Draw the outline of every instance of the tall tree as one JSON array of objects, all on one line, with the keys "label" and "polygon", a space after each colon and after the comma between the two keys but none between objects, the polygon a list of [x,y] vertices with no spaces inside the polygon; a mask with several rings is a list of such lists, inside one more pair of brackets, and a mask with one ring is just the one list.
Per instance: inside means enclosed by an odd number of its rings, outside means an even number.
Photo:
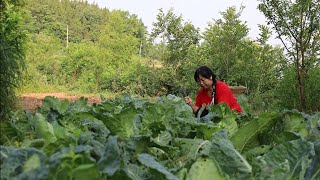
[{"label": "tall tree", "polygon": [[22,68],[24,65],[24,42],[25,36],[20,25],[21,25],[21,19],[22,15],[20,12],[20,6],[23,5],[23,1],[18,0],[12,1],[5,0],[1,0],[0,3],[0,68],[0,118],[4,117],[9,110],[13,107],[15,98],[15,88],[18,87],[21,77],[22,72]]},{"label": "tall tree", "polygon": [[100,46],[109,50],[112,54],[113,58],[112,60],[117,67],[125,64],[128,59],[131,59],[132,55],[138,55],[141,41],[145,41],[146,30],[141,20],[138,19],[136,15],[132,15],[126,11],[117,10],[111,12],[107,18],[106,23],[102,29],[99,41],[98,41]]},{"label": "tall tree", "polygon": [[269,27],[263,25],[259,25],[260,33],[260,37],[258,37],[257,41],[259,42],[260,46],[256,47],[258,48],[257,52],[259,53],[255,56],[257,56],[258,70],[258,78],[257,76],[258,81],[257,88],[256,90],[260,92],[267,92],[274,89],[278,81],[278,79],[281,75],[281,69],[284,63],[285,59],[283,54],[283,50],[278,46],[274,47],[268,44],[267,43],[267,42],[271,36],[272,35],[270,30]]},{"label": "tall tree", "polygon": [[235,7],[229,7],[226,11],[221,13],[223,19],[217,19],[214,23],[210,23],[208,27],[204,33],[204,41],[203,45],[207,50],[206,52],[209,65],[216,69],[218,74],[220,78],[224,80],[229,81],[235,71],[233,68],[236,62],[243,60],[243,62],[255,59],[251,57],[249,59],[247,55],[243,55],[248,52],[246,47],[251,43],[248,41],[246,41],[249,30],[245,22],[241,21],[240,18],[243,8],[242,6],[238,12]]},{"label": "tall tree", "polygon": [[171,9],[166,13],[160,8],[158,13],[156,22],[152,25],[154,26],[151,35],[152,39],[160,39],[160,44],[163,44],[164,49],[162,59],[167,66],[173,68],[177,72],[184,72],[183,67],[184,65],[195,59],[190,59],[190,54],[199,44],[201,36],[200,37],[199,29],[189,22],[184,22],[182,15],[178,16],[174,14],[173,9]]},{"label": "tall tree", "polygon": [[306,109],[305,83],[307,75],[309,69],[315,65],[317,58],[314,57],[319,56],[320,27],[320,0],[298,0],[294,1],[288,0],[258,0],[262,3],[259,6],[260,11],[263,12],[267,19],[269,24],[273,24],[273,28],[276,32],[278,37],[282,42],[288,54],[289,58],[293,60],[296,68],[298,90],[299,92],[299,100],[300,102],[299,109],[303,111]]}]

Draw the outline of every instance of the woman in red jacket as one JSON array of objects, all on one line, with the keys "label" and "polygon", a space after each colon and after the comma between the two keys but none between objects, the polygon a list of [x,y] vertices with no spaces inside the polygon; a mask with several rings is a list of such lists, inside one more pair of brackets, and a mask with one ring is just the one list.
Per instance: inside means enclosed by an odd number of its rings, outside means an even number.
[{"label": "woman in red jacket", "polygon": [[230,109],[234,110],[239,113],[243,111],[242,110],[227,84],[221,81],[217,81],[216,79],[216,75],[213,73],[211,69],[206,66],[201,66],[195,71],[194,78],[198,85],[201,87],[197,95],[196,99],[196,103],[194,104],[191,98],[188,96],[185,97],[185,101],[192,109],[195,114],[196,114],[203,104],[209,105],[210,104],[226,103],[230,108]]}]

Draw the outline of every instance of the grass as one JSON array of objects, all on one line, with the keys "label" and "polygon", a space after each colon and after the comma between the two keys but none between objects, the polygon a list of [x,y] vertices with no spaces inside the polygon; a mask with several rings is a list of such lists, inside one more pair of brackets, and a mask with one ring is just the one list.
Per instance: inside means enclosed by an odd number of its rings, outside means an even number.
[{"label": "grass", "polygon": [[[121,93],[109,91],[91,92],[85,92],[84,90],[80,89],[73,89],[71,90],[67,87],[52,85],[40,85],[42,86],[36,85],[23,85],[18,89],[17,90],[17,96],[28,93],[65,93],[66,95],[73,96],[78,96],[91,97],[96,96],[100,97],[100,95],[102,95],[108,98],[112,98],[111,99],[124,96],[124,93]],[[131,95],[129,96],[136,97],[140,97],[142,96],[135,95]],[[152,97],[143,97],[145,98],[152,99]]]}]

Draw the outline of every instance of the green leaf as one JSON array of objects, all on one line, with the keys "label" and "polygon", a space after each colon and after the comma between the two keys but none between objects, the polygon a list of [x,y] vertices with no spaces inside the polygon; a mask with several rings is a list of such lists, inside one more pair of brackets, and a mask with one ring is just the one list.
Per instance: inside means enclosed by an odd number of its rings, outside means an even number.
[{"label": "green leaf", "polygon": [[69,133],[68,130],[60,125],[59,124],[57,121],[53,121],[55,122],[52,122],[52,124],[55,136],[59,139],[66,139],[71,137],[70,131]]},{"label": "green leaf", "polygon": [[88,105],[88,102],[84,97],[80,97],[80,98],[73,102],[69,103],[68,110],[68,112],[72,112],[76,113],[83,112],[88,112],[91,108],[92,107]]},{"label": "green leaf", "polygon": [[226,131],[220,131],[218,132],[213,134],[213,138],[211,146],[211,149],[209,157],[214,160],[222,171],[226,174],[232,178],[248,178],[250,177],[252,172],[252,168],[248,161],[235,149],[232,143],[228,138]]},{"label": "green leaf", "polygon": [[169,171],[162,165],[154,159],[154,157],[148,154],[139,154],[138,157],[139,162],[148,167],[157,171],[162,174],[167,178],[165,179],[174,180],[178,180],[178,178]]},{"label": "green leaf", "polygon": [[179,157],[175,159],[176,163],[182,166],[185,166],[186,164],[194,162],[198,157],[205,156],[205,157],[209,155],[211,147],[211,142],[207,140],[199,139],[178,138],[175,138],[174,145],[174,146],[179,148],[179,153],[178,155]]},{"label": "green leaf", "polygon": [[179,170],[179,172],[175,174],[180,180],[185,180],[187,178],[188,170],[187,168],[181,168],[183,169]]},{"label": "green leaf", "polygon": [[43,139],[36,139],[28,140],[30,139],[25,139],[22,144],[22,147],[33,147],[39,149],[41,149],[46,143],[47,142]]},{"label": "green leaf", "polygon": [[169,127],[169,122],[173,120],[174,118],[175,110],[172,105],[166,104],[162,102],[161,102],[154,104],[150,104],[150,105],[146,107],[146,110],[143,117],[142,122],[145,126],[154,131],[155,130],[159,132],[165,130],[166,128],[164,127]]},{"label": "green leaf", "polygon": [[107,100],[105,96],[101,94],[100,93],[100,98],[102,103],[106,102]]},{"label": "green leaf", "polygon": [[139,179],[146,179],[150,178],[150,175],[146,168],[145,168],[142,166],[140,166],[136,164],[129,163],[125,165],[124,171],[127,176],[128,177],[132,179],[138,180]]},{"label": "green leaf", "polygon": [[156,137],[151,139],[154,141],[154,142],[161,146],[167,146],[172,139],[171,133],[168,131],[163,131]]},{"label": "green leaf", "polygon": [[199,138],[202,138],[207,140],[211,140],[212,138],[212,134],[218,131],[224,129],[220,126],[214,125],[213,124],[203,123],[195,123],[194,126],[196,130],[197,134],[198,139]]},{"label": "green leaf", "polygon": [[24,164],[23,168],[24,172],[27,172],[37,168],[40,167],[40,158],[37,154],[33,154]]},{"label": "green leaf", "polygon": [[238,131],[238,125],[236,121],[237,115],[237,114],[235,111],[231,110],[229,106],[227,104],[223,103],[219,103],[219,104],[211,106],[209,106],[209,108],[210,112],[214,114],[212,121],[213,122],[218,122],[218,124],[221,128],[222,129],[226,129],[228,133],[228,136],[231,137]]},{"label": "green leaf", "polygon": [[259,156],[261,156],[265,154],[271,150],[273,148],[269,145],[261,145],[263,146],[256,147],[247,151],[243,154],[249,162],[250,162],[254,161],[252,160]]},{"label": "green leaf", "polygon": [[221,179],[225,179],[225,177],[220,173],[219,168],[215,163],[214,161],[208,158],[207,159],[203,158],[199,158],[195,163],[193,163],[190,169],[186,178],[186,180],[204,180]]},{"label": "green leaf", "polygon": [[59,100],[58,98],[50,96],[46,96],[43,101],[43,103],[40,109],[40,113],[41,112],[45,113],[50,111],[50,109],[53,109],[57,111],[61,114],[65,113],[67,110],[69,104],[68,100],[64,99],[65,100]]},{"label": "green leaf", "polygon": [[87,118],[82,121],[82,126],[88,128],[87,131],[90,131],[96,134],[97,136],[102,138],[103,139],[107,137],[110,133],[109,129],[107,128],[106,127],[103,122],[94,118]]},{"label": "green leaf", "polygon": [[256,176],[256,178],[261,178],[263,179],[267,177],[271,179],[303,179],[304,176],[307,169],[310,165],[312,160],[310,157],[314,156],[313,147],[312,143],[302,139],[298,139],[281,144],[273,148],[271,151],[260,157],[258,157],[254,160],[253,164]]},{"label": "green leaf", "polygon": [[149,153],[156,157],[157,159],[162,160],[167,160],[168,158],[168,154],[163,150],[159,148],[155,147],[151,147],[147,150],[149,150]]},{"label": "green leaf", "polygon": [[244,152],[252,148],[260,146],[257,136],[272,127],[275,123],[277,121],[278,115],[277,113],[264,113],[266,114],[261,114],[258,118],[251,121],[244,125],[232,136],[231,140],[235,147],[239,152]]},{"label": "green leaf", "polygon": [[0,146],[0,157],[1,161],[0,168],[1,168],[0,179],[13,179],[14,177],[18,179],[45,179],[49,172],[45,165],[47,158],[45,154],[41,151],[34,148],[15,148],[3,146]]},{"label": "green leaf", "polygon": [[98,169],[97,168],[96,164],[82,164],[72,170],[73,172],[73,178],[79,180],[86,180],[90,179],[95,180],[99,180],[100,178],[100,173]]},{"label": "green leaf", "polygon": [[109,176],[115,175],[113,174],[120,169],[120,161],[121,159],[120,154],[120,150],[118,146],[117,138],[116,136],[112,136],[110,137],[109,137],[108,141],[105,147],[105,151],[103,155],[99,161],[98,160],[98,165],[102,172],[105,173]]},{"label": "green leaf", "polygon": [[304,122],[305,120],[305,118],[303,114],[297,111],[289,111],[287,112],[286,112],[283,119],[284,127],[284,131],[290,132],[294,132],[299,134],[300,136],[304,137],[308,136],[308,130]]},{"label": "green leaf", "polygon": [[112,134],[117,135],[123,138],[125,138],[132,137],[135,133],[135,132],[138,127],[135,126],[135,122],[138,121],[138,115],[137,110],[133,109],[125,108],[119,108],[121,106],[118,106],[113,114],[107,115],[102,117],[102,119],[101,119],[105,125],[112,133]]},{"label": "green leaf", "polygon": [[320,141],[318,141],[314,143],[315,155],[312,160],[311,165],[310,163],[310,167],[308,167],[308,169],[305,175],[305,179],[320,179]]},{"label": "green leaf", "polygon": [[54,133],[53,127],[46,119],[42,114],[38,113],[36,113],[32,120],[32,123],[35,128],[36,133],[37,133],[38,138],[42,138],[50,142],[56,141],[57,139]]},{"label": "green leaf", "polygon": [[310,132],[309,135],[308,139],[311,140],[315,141],[320,139],[320,112],[317,113],[308,118],[308,120],[306,124],[308,125],[309,131]]}]

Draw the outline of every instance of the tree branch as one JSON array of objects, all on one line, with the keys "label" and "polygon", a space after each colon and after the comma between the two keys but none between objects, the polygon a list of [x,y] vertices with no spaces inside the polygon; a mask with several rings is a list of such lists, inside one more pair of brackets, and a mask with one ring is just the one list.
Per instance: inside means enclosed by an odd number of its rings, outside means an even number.
[{"label": "tree branch", "polygon": [[271,3],[272,3],[271,5],[276,9],[279,16],[278,16],[284,24],[287,29],[290,33],[293,38],[298,42],[300,43],[298,39],[297,40],[297,35],[293,32],[292,31],[288,24],[287,23],[283,18],[284,17],[280,10],[279,11],[278,5],[274,3],[274,0],[272,0]]}]

